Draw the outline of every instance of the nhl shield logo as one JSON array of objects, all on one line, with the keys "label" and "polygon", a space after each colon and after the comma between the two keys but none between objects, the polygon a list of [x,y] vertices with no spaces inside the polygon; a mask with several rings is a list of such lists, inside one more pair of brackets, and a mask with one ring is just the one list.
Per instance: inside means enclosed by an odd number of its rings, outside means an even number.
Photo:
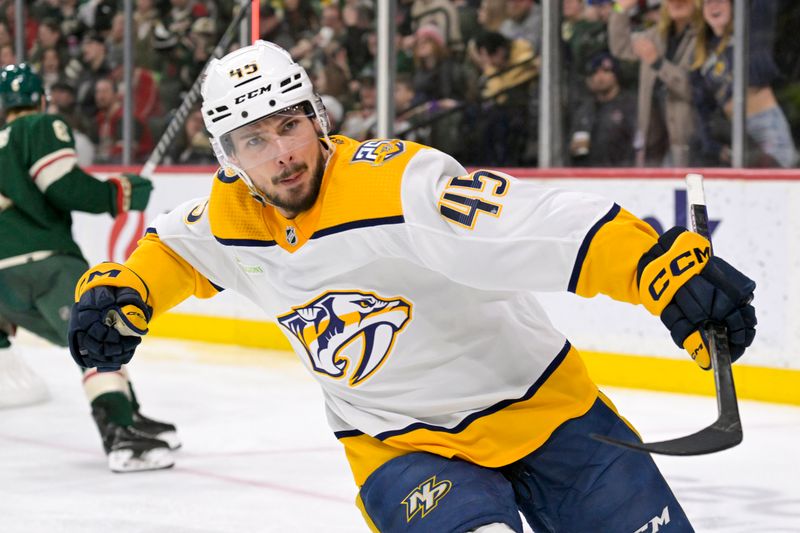
[{"label": "nhl shield logo", "polygon": [[295,228],[292,226],[287,226],[285,231],[286,235],[286,240],[289,245],[293,246],[297,244],[297,237]]}]

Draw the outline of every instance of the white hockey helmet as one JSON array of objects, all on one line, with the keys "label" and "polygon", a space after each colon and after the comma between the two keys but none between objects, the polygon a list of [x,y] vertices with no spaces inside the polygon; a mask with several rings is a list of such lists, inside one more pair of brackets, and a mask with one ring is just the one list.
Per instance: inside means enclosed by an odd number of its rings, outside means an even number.
[{"label": "white hockey helmet", "polygon": [[238,166],[233,159],[229,145],[224,139],[233,131],[289,109],[300,108],[313,115],[319,127],[321,136],[327,137],[329,122],[325,108],[320,98],[315,92],[305,69],[294,61],[286,50],[270,42],[259,40],[253,44],[237,50],[219,59],[213,59],[206,70],[201,92],[203,100],[202,113],[205,125],[212,138],[211,142],[220,165],[227,171],[232,171],[240,175],[256,197],[263,201],[263,197],[255,188],[245,169]]}]

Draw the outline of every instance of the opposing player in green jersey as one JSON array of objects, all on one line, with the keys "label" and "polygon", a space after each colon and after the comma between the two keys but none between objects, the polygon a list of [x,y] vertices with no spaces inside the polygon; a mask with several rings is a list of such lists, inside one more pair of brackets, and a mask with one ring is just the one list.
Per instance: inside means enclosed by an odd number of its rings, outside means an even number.
[{"label": "opposing player in green jersey", "polygon": [[[113,177],[105,181],[96,179],[77,166],[73,134],[62,117],[43,113],[45,101],[42,80],[25,64],[7,66],[0,73],[0,103],[6,115],[6,123],[0,134],[0,407],[31,403],[47,397],[46,386],[19,359],[11,354],[9,338],[19,326],[60,346],[67,346],[67,328],[75,283],[88,266],[71,234],[71,211],[118,214],[131,210],[143,210],[147,205],[152,187],[150,180],[131,174]],[[173,464],[170,450],[180,445],[173,425],[152,420],[142,415],[125,370],[114,372],[83,371],[83,386],[91,404],[93,417],[99,429],[111,471],[126,472],[167,468]]]}]

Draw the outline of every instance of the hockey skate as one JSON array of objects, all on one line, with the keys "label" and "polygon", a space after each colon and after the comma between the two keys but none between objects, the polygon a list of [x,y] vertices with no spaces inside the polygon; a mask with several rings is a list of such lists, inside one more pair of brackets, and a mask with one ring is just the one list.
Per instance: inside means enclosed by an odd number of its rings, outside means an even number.
[{"label": "hockey skate", "polygon": [[170,423],[162,422],[146,417],[137,410],[133,412],[133,427],[142,433],[152,438],[166,442],[171,450],[176,450],[180,448],[182,444],[177,434],[176,426]]},{"label": "hockey skate", "polygon": [[[109,420],[104,409],[95,405],[92,410],[92,415],[100,432],[104,449],[108,457],[108,464],[111,472],[122,473],[136,472],[165,469],[172,467],[174,463],[169,444],[137,428],[135,423],[129,426],[122,426]],[[171,427],[174,435],[174,426],[146,419],[139,414],[140,418],[164,427]]]},{"label": "hockey skate", "polygon": [[31,405],[49,401],[50,395],[44,381],[13,352],[13,348],[0,349],[0,408],[7,408]]}]

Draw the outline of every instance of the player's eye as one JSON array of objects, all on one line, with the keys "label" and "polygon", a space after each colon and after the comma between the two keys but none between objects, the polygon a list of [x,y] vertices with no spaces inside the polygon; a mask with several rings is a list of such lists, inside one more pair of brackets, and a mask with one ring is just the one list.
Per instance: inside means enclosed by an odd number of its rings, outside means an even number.
[{"label": "player's eye", "polygon": [[260,136],[253,136],[246,139],[245,144],[246,148],[254,149],[263,147],[267,141]]},{"label": "player's eye", "polygon": [[283,127],[283,131],[287,133],[291,132],[297,128],[300,122],[296,119],[291,119],[284,123]]}]

